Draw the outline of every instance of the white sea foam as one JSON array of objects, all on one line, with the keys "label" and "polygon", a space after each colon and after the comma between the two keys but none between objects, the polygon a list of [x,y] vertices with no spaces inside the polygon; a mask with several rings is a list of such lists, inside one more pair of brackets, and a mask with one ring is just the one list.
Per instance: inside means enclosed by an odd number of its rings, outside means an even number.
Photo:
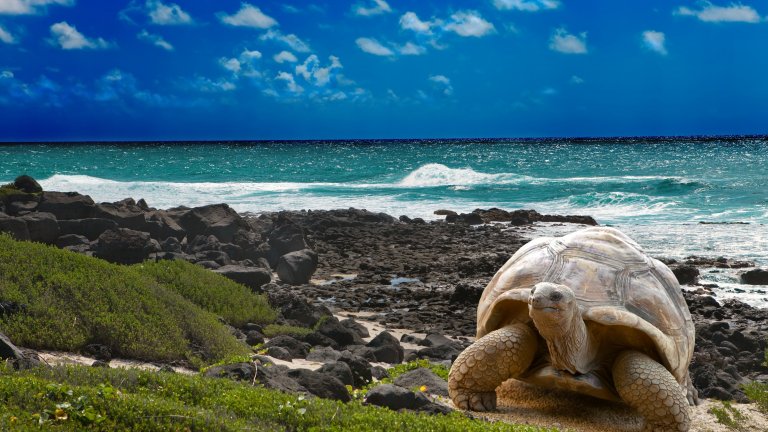
[{"label": "white sea foam", "polygon": [[460,186],[476,185],[483,184],[500,184],[517,183],[527,180],[531,180],[531,177],[510,173],[489,174],[476,171],[470,168],[450,168],[444,165],[435,163],[431,163],[422,166],[412,172],[399,182],[398,185],[408,187]]},{"label": "white sea foam", "polygon": [[680,215],[690,211],[681,207],[676,202],[665,199],[661,199],[642,194],[623,192],[607,192],[603,193],[591,192],[586,194],[576,195],[567,198],[537,203],[528,203],[526,207],[538,208],[540,212],[558,214],[580,214],[594,216],[600,223],[615,223],[629,219],[635,219],[639,217],[656,216],[662,219],[679,219]]},{"label": "white sea foam", "polygon": [[[155,181],[117,181],[82,175],[55,175],[40,182],[46,190],[75,191],[90,195],[95,201],[115,201],[126,197],[143,198],[153,206],[164,208],[182,205],[194,206],[225,202],[239,211],[269,211],[306,208],[325,209],[354,206],[371,210],[434,219],[433,210],[440,208],[448,208],[465,213],[479,207],[532,208],[544,213],[563,214],[590,214],[600,221],[612,223],[630,217],[668,215],[672,217],[681,211],[674,202],[632,193],[615,192],[603,193],[589,193],[546,202],[496,202],[478,201],[461,196],[445,197],[436,196],[418,200],[399,198],[405,190],[449,185],[455,192],[470,191],[474,186],[489,183],[508,183],[531,181],[528,177],[511,174],[487,174],[468,169],[452,169],[440,164],[427,164],[414,171],[398,183],[268,182],[177,182]],[[376,193],[367,193],[362,190],[376,190]]]},{"label": "white sea foam", "polygon": [[[201,182],[197,183],[133,181],[123,182],[81,175],[55,175],[39,182],[45,190],[74,191],[89,195],[97,202],[113,202],[127,197],[144,198],[152,207],[163,208],[182,206],[198,206],[225,202],[240,212],[267,212],[271,211],[309,209],[363,208],[377,212],[383,212],[397,216],[402,214],[429,219],[438,218],[432,213],[439,208],[454,208],[465,212],[484,205],[480,202],[442,198],[426,201],[406,201],[399,198],[398,188],[391,184],[302,183],[273,183],[241,182],[223,183]],[[374,195],[351,190],[367,189],[373,187],[394,189],[389,193]],[[337,188],[336,193],[328,194],[328,188]]]},{"label": "white sea foam", "polygon": [[682,177],[658,176],[603,176],[581,177],[536,177],[512,173],[483,173],[470,168],[451,168],[445,165],[436,163],[430,163],[422,166],[408,174],[398,185],[407,187],[466,186],[488,184],[524,184],[538,185],[550,183],[587,183],[591,184],[612,183],[640,183],[652,181],[671,181],[681,185],[696,184],[695,180]]}]

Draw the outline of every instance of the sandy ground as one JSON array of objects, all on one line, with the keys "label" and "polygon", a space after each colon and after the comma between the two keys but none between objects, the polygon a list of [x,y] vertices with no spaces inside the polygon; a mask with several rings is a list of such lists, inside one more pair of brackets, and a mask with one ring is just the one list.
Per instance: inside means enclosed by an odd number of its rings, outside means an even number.
[{"label": "sandy ground", "polygon": [[[510,379],[497,390],[499,408],[497,412],[489,413],[472,413],[474,416],[490,420],[557,428],[563,431],[584,432],[641,432],[643,427],[642,419],[626,406],[563,391],[538,388]],[[715,416],[708,411],[713,407],[723,407],[720,401],[705,399],[699,406],[693,407],[693,422],[690,432],[768,432],[768,417],[758,412],[754,404],[731,404],[745,417],[741,421],[742,429],[731,429],[717,422]],[[366,342],[382,331],[386,330],[399,340],[404,333],[420,337],[426,336],[406,329],[386,329],[378,323],[365,320],[374,314],[358,313],[340,313],[337,318],[352,317],[368,328],[370,335]],[[95,359],[70,353],[46,351],[39,351],[41,358],[49,364],[91,364]],[[156,365],[129,360],[113,359],[110,363],[111,367],[129,367],[153,370],[160,369]],[[272,359],[275,363],[294,368],[318,369],[321,363],[298,359],[289,362],[277,359]],[[181,368],[174,368],[177,372],[191,374],[197,372]],[[402,343],[405,349],[418,349],[416,345]],[[384,368],[392,365],[380,363]],[[449,405],[449,401],[441,400]]]},{"label": "sandy ground", "polygon": [[[556,427],[561,430],[584,432],[639,432],[643,430],[643,419],[624,405],[609,402],[567,392],[539,389],[511,379],[497,390],[500,408],[498,412],[481,414],[477,417],[514,423],[529,424],[544,427]],[[706,399],[699,406],[693,407],[693,420],[690,432],[731,432],[735,431],[719,423],[713,414],[709,413],[710,407],[722,407],[722,402]],[[768,431],[768,418],[757,411],[755,404],[733,404],[731,405],[746,417],[741,422],[743,427],[740,431]]]},{"label": "sandy ground", "polygon": [[[519,424],[528,424],[543,427],[555,427],[561,430],[579,432],[641,432],[643,428],[643,419],[626,406],[568,392],[537,388],[511,379],[498,389],[499,410],[495,413],[474,413],[477,417]],[[719,423],[714,415],[708,411],[713,407],[722,408],[722,403],[715,400],[703,399],[700,405],[693,407],[691,432],[731,432],[735,431]],[[754,404],[735,404],[731,405],[746,417],[741,422],[743,432],[768,432],[768,417],[758,412]],[[414,333],[406,329],[385,329],[380,324],[364,320],[372,314],[350,313],[343,313],[339,318],[351,316],[367,327],[372,337],[384,330],[388,331],[399,339],[404,334],[411,334],[422,338],[424,334]],[[405,349],[416,349],[421,347],[403,343]]]}]

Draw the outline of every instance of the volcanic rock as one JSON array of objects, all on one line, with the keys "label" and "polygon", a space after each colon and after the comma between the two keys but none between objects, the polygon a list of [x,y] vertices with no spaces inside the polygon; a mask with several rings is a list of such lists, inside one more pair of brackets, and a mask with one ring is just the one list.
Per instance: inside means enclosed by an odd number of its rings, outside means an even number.
[{"label": "volcanic rock", "polygon": [[426,392],[428,393],[446,397],[448,396],[448,385],[446,381],[438,376],[428,368],[419,368],[405,373],[399,376],[394,380],[394,384],[407,389],[419,388],[424,385],[427,389]]},{"label": "volcanic rock", "polygon": [[316,253],[308,248],[302,250],[288,253],[279,258],[276,271],[281,281],[294,285],[298,285],[305,284],[309,282],[317,267],[318,258]]},{"label": "volcanic rock", "polygon": [[135,264],[144,261],[154,249],[148,233],[136,231],[124,228],[119,228],[106,231],[99,236],[95,245],[94,252],[95,256],[114,263],[127,264]]},{"label": "volcanic rock", "polygon": [[260,292],[262,286],[270,282],[271,280],[271,272],[261,268],[247,267],[239,265],[225,265],[213,271],[236,282],[241,283],[255,292]]},{"label": "volcanic rock", "polygon": [[312,394],[321,398],[337,400],[344,402],[349,402],[351,398],[344,384],[337,378],[333,375],[314,371],[306,369],[294,369],[287,372],[287,376],[295,380]]},{"label": "volcanic rock", "polygon": [[746,284],[755,285],[768,285],[768,270],[762,269],[753,269],[741,274],[741,281]]},{"label": "volcanic rock", "polygon": [[26,223],[23,219],[11,217],[6,215],[0,214],[0,232],[8,232],[15,240],[30,240],[30,233]]},{"label": "volcanic rock", "polygon": [[77,219],[59,220],[58,223],[60,235],[75,234],[84,236],[91,240],[95,240],[106,231],[118,229],[118,224],[112,220],[100,218],[88,218],[84,219]]},{"label": "volcanic rock", "polygon": [[416,410],[431,403],[429,399],[421,392],[417,393],[392,384],[384,384],[375,387],[367,392],[365,401],[369,404],[386,407],[392,410],[408,409],[412,410]]},{"label": "volcanic rock", "polygon": [[38,193],[43,191],[41,186],[35,179],[30,176],[26,175],[20,175],[14,180],[13,184],[15,188],[26,193]]},{"label": "volcanic rock", "polygon": [[38,211],[51,213],[55,215],[58,220],[83,219],[93,217],[95,206],[94,202],[89,196],[80,194],[76,192],[43,192],[40,203],[38,207]]}]

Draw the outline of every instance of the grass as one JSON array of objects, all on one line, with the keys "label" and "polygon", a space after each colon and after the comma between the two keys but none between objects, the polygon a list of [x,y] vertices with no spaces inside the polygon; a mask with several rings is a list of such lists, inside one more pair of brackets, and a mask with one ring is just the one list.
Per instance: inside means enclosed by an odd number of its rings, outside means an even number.
[{"label": "grass", "polygon": [[71,366],[15,372],[10,367],[0,368],[0,430],[27,430],[31,429],[65,431],[93,430],[100,431],[165,431],[169,430],[220,431],[388,431],[394,430],[428,432],[433,431],[504,431],[529,432],[545,430],[529,426],[517,426],[499,422],[493,423],[470,419],[459,413],[434,416],[411,413],[400,413],[355,402],[345,404],[334,401],[286,394],[227,380],[160,372]]},{"label": "grass", "polygon": [[731,430],[740,431],[744,429],[743,423],[746,418],[741,412],[730,404],[730,402],[725,401],[721,402],[721,407],[714,407],[710,408],[710,412],[714,415],[719,423],[724,425]]},{"label": "grass", "polygon": [[310,328],[288,325],[268,324],[263,330],[263,334],[267,337],[272,338],[279,335],[286,335],[294,337],[299,338],[306,336],[312,333],[314,330]]},{"label": "grass", "polygon": [[[114,356],[161,362],[184,361],[195,367],[235,355],[249,353],[249,348],[237,341],[219,321],[217,315],[223,315],[234,319],[267,322],[275,317],[263,298],[220,276],[206,273],[187,263],[171,263],[131,266],[121,266],[83,255],[35,243],[14,241],[8,235],[0,234],[0,299],[26,305],[25,311],[0,318],[0,326],[8,337],[18,345],[31,348],[78,352],[91,343],[107,345]],[[172,283],[162,274],[166,270],[180,278]]]},{"label": "grass", "polygon": [[196,265],[180,260],[165,260],[154,262],[147,262],[136,265],[142,273],[153,276],[158,282],[172,289],[205,310],[215,313],[233,326],[240,327],[247,323],[267,324],[275,320],[277,313],[269,305],[265,295],[251,293],[250,289],[229,279]]},{"label": "grass", "polygon": [[30,194],[16,188],[13,182],[1,185],[0,186],[0,201],[4,201],[7,197],[19,195],[28,196],[32,197],[41,195],[38,193],[34,193]]},{"label": "grass", "polygon": [[431,363],[429,360],[421,359],[394,366],[388,370],[390,376],[389,379],[393,380],[404,373],[421,368],[427,368],[444,380],[448,380],[449,368],[443,365]]},{"label": "grass", "polygon": [[756,382],[752,382],[743,386],[742,387],[747,397],[756,404],[758,409],[764,414],[768,415],[768,384]]},{"label": "grass", "polygon": [[[751,382],[751,383],[742,386],[743,389],[747,397],[756,404],[758,409],[764,414],[768,415],[768,383]],[[768,349],[765,350],[765,361],[762,365],[768,367]]]}]

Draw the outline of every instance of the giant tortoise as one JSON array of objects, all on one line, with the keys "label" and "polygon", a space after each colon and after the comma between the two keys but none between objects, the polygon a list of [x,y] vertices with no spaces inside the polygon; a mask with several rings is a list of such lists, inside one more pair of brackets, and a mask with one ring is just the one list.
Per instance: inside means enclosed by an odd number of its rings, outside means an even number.
[{"label": "giant tortoise", "polygon": [[478,305],[476,341],[458,356],[451,369],[449,377],[449,394],[455,405],[462,409],[483,411],[496,409],[496,388],[507,379],[513,378],[539,386],[565,389],[612,401],[622,401],[637,410],[646,420],[646,431],[687,431],[690,425],[689,405],[697,403],[698,399],[687,370],[694,350],[694,328],[690,314],[674,274],[661,262],[646,255],[637,243],[618,230],[604,227],[591,227],[557,238],[539,238],[520,248],[495,275],[485,289]]}]

